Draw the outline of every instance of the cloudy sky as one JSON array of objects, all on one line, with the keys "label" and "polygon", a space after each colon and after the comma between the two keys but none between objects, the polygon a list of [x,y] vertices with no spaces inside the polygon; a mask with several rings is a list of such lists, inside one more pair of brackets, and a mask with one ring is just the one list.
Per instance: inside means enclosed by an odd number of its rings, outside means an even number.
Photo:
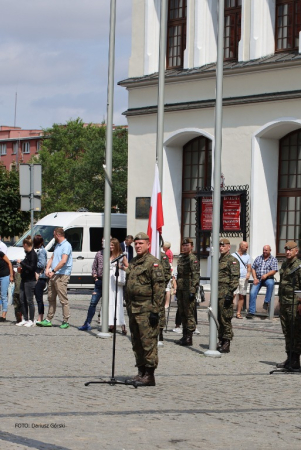
[{"label": "cloudy sky", "polygon": [[[14,125],[15,95],[17,91],[17,112],[16,125],[25,128],[49,128],[54,123],[64,123],[68,120],[79,117],[86,122],[101,122],[106,116],[110,6],[110,0],[1,0],[0,55],[0,125]],[[116,85],[118,81],[127,78],[131,41],[131,8],[132,0],[117,0],[115,85],[114,124],[126,124],[126,118],[120,114],[127,109],[127,90]]]}]

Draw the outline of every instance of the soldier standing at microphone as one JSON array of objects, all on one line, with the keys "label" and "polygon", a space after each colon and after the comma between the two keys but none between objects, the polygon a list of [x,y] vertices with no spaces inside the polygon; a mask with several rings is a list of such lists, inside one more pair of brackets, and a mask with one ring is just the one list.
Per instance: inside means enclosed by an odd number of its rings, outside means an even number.
[{"label": "soldier standing at microphone", "polygon": [[129,325],[131,333],[132,346],[138,369],[138,374],[131,380],[136,382],[140,386],[155,386],[155,381],[154,372],[158,364],[158,347],[157,342],[159,331],[159,316],[160,308],[164,301],[165,289],[165,282],[162,264],[159,260],[149,253],[150,243],[148,234],[141,232],[135,236],[134,241],[135,249],[137,256],[132,259],[126,272],[126,281],[125,298],[127,310],[129,317]]},{"label": "soldier standing at microphone", "polygon": [[182,252],[179,257],[177,268],[177,297],[179,313],[181,318],[181,322],[183,327],[183,336],[177,343],[183,346],[192,346],[192,335],[196,328],[196,324],[194,312],[195,308],[195,300],[197,289],[199,285],[200,267],[197,257],[192,253],[193,247],[193,240],[189,238],[185,238],[182,242]]}]

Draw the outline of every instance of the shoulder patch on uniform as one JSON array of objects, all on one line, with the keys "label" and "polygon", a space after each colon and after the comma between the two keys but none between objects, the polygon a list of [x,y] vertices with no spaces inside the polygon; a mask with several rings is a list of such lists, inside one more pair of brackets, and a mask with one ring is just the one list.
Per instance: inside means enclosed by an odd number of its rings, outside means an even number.
[{"label": "shoulder patch on uniform", "polygon": [[236,264],[238,263],[234,261],[231,263]]},{"label": "shoulder patch on uniform", "polygon": [[197,259],[195,262],[194,260],[194,263],[198,263]]},{"label": "shoulder patch on uniform", "polygon": [[153,264],[154,267],[158,267],[160,265],[156,263]]}]

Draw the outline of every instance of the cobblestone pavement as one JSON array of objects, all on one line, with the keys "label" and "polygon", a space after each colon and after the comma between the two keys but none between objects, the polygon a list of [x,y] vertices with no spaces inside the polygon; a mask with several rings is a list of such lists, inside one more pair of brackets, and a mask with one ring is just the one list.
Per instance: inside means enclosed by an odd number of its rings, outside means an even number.
[{"label": "cobblestone pavement", "polygon": [[[70,295],[71,310],[70,329],[60,330],[61,310],[59,306],[52,328],[27,328],[14,326],[12,307],[8,313],[8,322],[0,324],[1,346],[1,370],[0,449],[75,450],[79,449],[106,450],[241,449],[301,449],[300,393],[300,374],[269,374],[275,363],[284,359],[284,342],[278,318],[271,321],[258,319],[249,321],[233,319],[235,334],[230,353],[217,359],[203,356],[203,352],[208,348],[209,330],[206,311],[200,310],[198,314],[200,335],[193,337],[193,347],[183,348],[174,344],[180,336],[172,332],[176,308],[172,306],[168,331],[165,335],[164,347],[159,349],[159,366],[156,372],[157,387],[139,388],[93,384],[85,387],[85,382],[111,376],[112,339],[97,339],[98,325],[95,319],[91,333],[76,330],[85,320],[90,295]],[[122,336],[119,330],[117,337],[116,362],[116,377],[121,379],[136,373],[129,336]]]}]

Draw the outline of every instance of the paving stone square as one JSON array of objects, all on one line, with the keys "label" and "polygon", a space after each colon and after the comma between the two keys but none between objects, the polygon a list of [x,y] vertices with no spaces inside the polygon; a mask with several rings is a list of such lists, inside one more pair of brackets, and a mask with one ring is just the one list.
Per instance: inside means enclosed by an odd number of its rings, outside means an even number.
[{"label": "paving stone square", "polygon": [[[181,336],[173,332],[176,306],[171,307],[168,330],[164,335],[164,346],[159,349],[159,366],[156,372],[157,387],[138,388],[100,384],[85,385],[87,381],[111,378],[112,339],[97,339],[98,327],[96,315],[90,332],[81,332],[76,328],[84,322],[90,298],[90,292],[76,293],[69,291],[71,309],[70,328],[65,330],[59,328],[62,316],[59,304],[52,328],[26,327],[15,327],[13,311],[10,306],[7,322],[0,325],[1,350],[1,368],[0,449],[11,450],[24,449],[57,450],[123,450],[264,449],[299,450],[301,446],[301,420],[300,374],[269,374],[277,362],[285,360],[284,345],[279,319],[233,320],[235,337],[231,345],[231,352],[217,359],[203,356],[209,344],[209,330],[207,312],[202,308],[198,312],[200,334],[193,337],[193,346],[184,348],[174,344]],[[136,373],[129,334],[123,337],[119,329],[116,342],[116,378],[123,379]]]}]

